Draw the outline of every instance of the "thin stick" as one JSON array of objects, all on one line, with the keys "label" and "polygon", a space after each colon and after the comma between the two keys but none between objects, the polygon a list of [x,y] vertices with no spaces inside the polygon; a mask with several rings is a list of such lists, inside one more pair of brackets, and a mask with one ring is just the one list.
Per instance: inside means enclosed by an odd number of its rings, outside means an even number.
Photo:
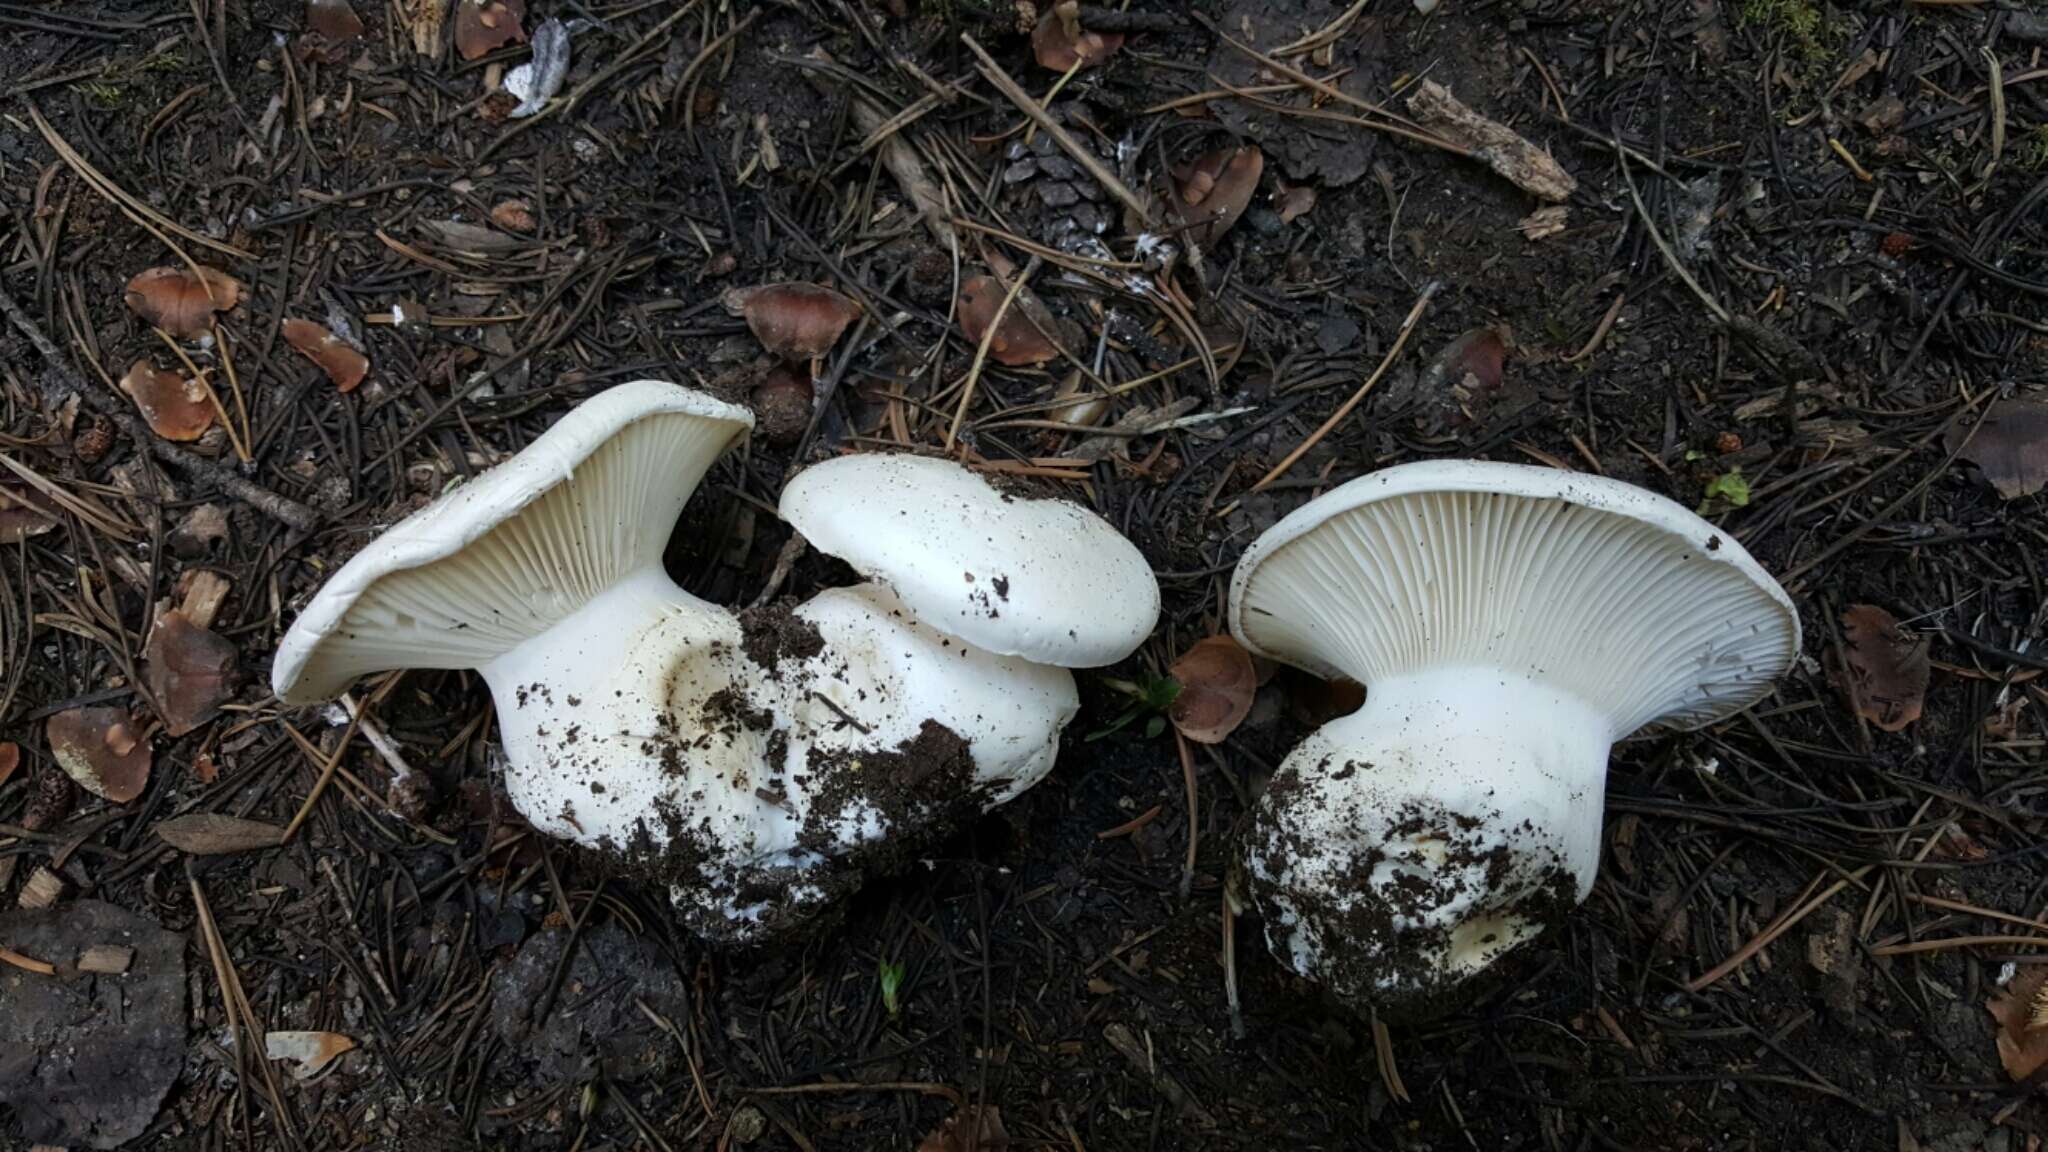
[{"label": "thin stick", "polygon": [[1236,917],[1227,883],[1223,890],[1221,899],[1222,921],[1222,937],[1225,989],[1233,1036],[1243,1040],[1245,1032],[1239,996],[1235,957],[1235,923]]},{"label": "thin stick", "polygon": [[1730,313],[1703,288],[1679,259],[1657,230],[1645,206],[1629,170],[1627,150],[1623,148],[1618,135],[1613,141],[1620,170],[1635,208],[1653,242],[1671,269],[1701,300],[1720,324],[1730,324]]},{"label": "thin stick", "polygon": [[1783,916],[1710,971],[1685,985],[1687,992],[1700,992],[1734,971],[1849,885],[1860,880],[1873,866],[1866,865],[1831,885],[1818,895]]},{"label": "thin stick", "polygon": [[237,458],[245,464],[249,463],[252,457],[225,405],[207,377],[207,373],[198,367],[172,337],[161,328],[154,328],[156,333],[192,375],[193,380],[202,388],[227,435]]},{"label": "thin stick", "polygon": [[265,1056],[264,1037],[266,1030],[257,1019],[246,997],[197,875],[188,858],[186,871],[195,909],[222,994],[225,1012],[240,1036],[237,1046],[238,1055],[245,1051],[255,1060],[274,1113],[274,1122],[289,1144],[298,1145],[298,1136],[283,1103],[269,1060]]},{"label": "thin stick", "polygon": [[1182,769],[1188,809],[1188,841],[1180,887],[1180,898],[1185,900],[1190,896],[1197,855],[1199,828],[1198,793],[1192,751],[1185,736],[1175,727],[1175,738]]},{"label": "thin stick", "polygon": [[37,974],[47,976],[54,976],[56,971],[53,965],[29,957],[0,946],[0,962]]},{"label": "thin stick", "polygon": [[199,277],[198,265],[188,254],[167,236],[167,232],[228,255],[244,259],[254,259],[254,253],[208,237],[184,227],[123,190],[76,151],[43,117],[38,108],[31,104],[29,108],[30,118],[59,157],[92,188],[114,203],[119,210],[166,245]]},{"label": "thin stick", "polygon": [[289,843],[298,829],[309,817],[317,801],[332,780],[358,726],[359,713],[353,716],[331,755],[323,757],[318,748],[287,721],[279,721],[312,763],[321,764],[321,772],[306,799],[282,834],[280,843]]},{"label": "thin stick", "polygon": [[1247,490],[1252,493],[1260,492],[1285,475],[1301,458],[1351,414],[1395,362],[1430,301],[1442,285],[1439,281],[1431,281],[1425,285],[1403,322],[1395,340],[1376,369],[1352,395],[1318,428],[1283,460]]},{"label": "thin stick", "polygon": [[2048,947],[2048,937],[2021,937],[1997,935],[1979,935],[1914,941],[1905,943],[1871,947],[1871,954],[1877,956],[1901,955],[1946,950],[1952,948],[1994,945],[2040,947]]},{"label": "thin stick", "polygon": [[1014,278],[980,339],[975,356],[961,389],[961,395],[943,443],[943,451],[952,451],[959,430],[972,400],[977,382],[989,350],[1005,316],[1027,281],[1042,265],[1042,259],[1035,254],[1030,257],[1025,268]]},{"label": "thin stick", "polygon": [[967,33],[962,33],[960,39],[979,60],[984,77],[1046,133],[1099,184],[1113,194],[1147,226],[1152,225],[1152,216],[1145,203],[1095,157],[1091,151],[1081,145],[1055,120]]}]

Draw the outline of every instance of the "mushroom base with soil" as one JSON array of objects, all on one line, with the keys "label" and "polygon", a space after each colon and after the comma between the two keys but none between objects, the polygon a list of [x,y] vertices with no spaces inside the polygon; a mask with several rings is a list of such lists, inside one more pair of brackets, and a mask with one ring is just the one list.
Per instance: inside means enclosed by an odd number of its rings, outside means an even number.
[{"label": "mushroom base with soil", "polygon": [[1375,682],[1362,709],[1320,728],[1288,755],[1254,813],[1243,857],[1247,893],[1262,915],[1269,949],[1298,973],[1319,982],[1341,999],[1370,1004],[1389,1015],[1417,1014],[1568,911],[1590,890],[1598,864],[1604,782],[1613,731],[1609,719],[1562,688],[1498,669],[1463,665]]}]

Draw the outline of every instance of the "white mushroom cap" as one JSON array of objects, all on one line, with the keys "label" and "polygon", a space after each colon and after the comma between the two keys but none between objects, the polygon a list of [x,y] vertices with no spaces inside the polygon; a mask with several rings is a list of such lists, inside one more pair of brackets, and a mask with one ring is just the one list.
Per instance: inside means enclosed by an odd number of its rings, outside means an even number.
[{"label": "white mushroom cap", "polygon": [[1067,501],[1006,494],[958,463],[906,454],[868,454],[837,457],[810,467],[785,486],[778,511],[814,546],[851,564],[862,575],[890,586],[920,621],[992,653],[1066,667],[1095,667],[1127,657],[1150,634],[1160,609],[1157,581],[1137,548],[1095,513]]},{"label": "white mushroom cap", "polygon": [[1245,551],[1231,585],[1231,630],[1249,650],[1326,676],[1345,675],[1368,686],[1366,707],[1326,726],[1290,754],[1258,808],[1246,844],[1246,880],[1276,954],[1345,997],[1393,1009],[1421,1007],[1537,931],[1589,891],[1597,868],[1605,768],[1610,743],[1647,724],[1698,727],[1754,704],[1797,657],[1800,631],[1790,598],[1732,538],[1672,501],[1614,480],[1515,465],[1446,460],[1391,468],[1346,484],[1290,514]]},{"label": "white mushroom cap", "polygon": [[753,424],[749,411],[675,384],[644,380],[612,387],[571,411],[512,459],[468,481],[379,536],[336,572],[305,607],[278,648],[272,672],[273,689],[287,703],[304,703],[335,696],[360,674],[395,668],[478,668],[547,630],[631,571],[656,563],[685,502],[713,461]]}]

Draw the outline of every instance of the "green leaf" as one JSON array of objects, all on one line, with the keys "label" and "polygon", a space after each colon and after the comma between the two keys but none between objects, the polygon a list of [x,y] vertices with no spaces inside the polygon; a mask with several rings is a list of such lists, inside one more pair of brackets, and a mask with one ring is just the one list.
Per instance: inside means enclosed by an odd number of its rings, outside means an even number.
[{"label": "green leaf", "polygon": [[1740,468],[1736,467],[1726,473],[1716,477],[1706,485],[1699,511],[1704,516],[1718,501],[1729,507],[1739,508],[1749,504],[1751,497],[1750,487]]},{"label": "green leaf", "polygon": [[886,1010],[891,1018],[898,1016],[900,1011],[899,992],[906,975],[906,966],[900,962],[893,963],[885,959],[878,959],[878,977]]},{"label": "green leaf", "polygon": [[1165,729],[1166,721],[1165,715],[1155,714],[1148,721],[1146,729],[1146,735],[1148,739],[1154,739],[1160,736]]}]

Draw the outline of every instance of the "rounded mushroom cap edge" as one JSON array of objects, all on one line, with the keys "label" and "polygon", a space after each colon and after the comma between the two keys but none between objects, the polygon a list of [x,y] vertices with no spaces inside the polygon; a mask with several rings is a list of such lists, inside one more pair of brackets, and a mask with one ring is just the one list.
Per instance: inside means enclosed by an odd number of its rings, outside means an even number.
[{"label": "rounded mushroom cap edge", "polygon": [[837,457],[808,467],[785,486],[778,510],[815,548],[844,560],[862,575],[887,585],[925,624],[997,655],[1072,668],[1103,666],[1125,658],[1152,633],[1161,607],[1157,580],[1138,548],[1097,514],[1071,501],[1006,494],[958,462],[902,453],[871,453]]},{"label": "rounded mushroom cap edge", "polygon": [[[1684,565],[1699,561],[1740,576],[1748,627],[1763,637],[1767,659],[1740,669],[1741,691],[1705,698],[1697,692],[1622,728],[1622,734],[1653,722],[1699,728],[1759,700],[1798,657],[1802,640],[1796,608],[1780,584],[1729,534],[1667,497],[1619,480],[1528,465],[1472,460],[1431,460],[1390,467],[1352,480],[1294,510],[1249,545],[1237,564],[1227,597],[1230,632],[1250,651],[1326,677],[1358,676],[1301,645],[1289,645],[1279,629],[1246,609],[1247,598],[1263,567],[1279,554],[1350,512],[1409,498],[1464,494],[1505,497],[1537,504],[1555,504],[1612,516],[1642,529],[1641,537],[1662,542],[1657,552],[1673,561],[1664,571],[1676,575]],[[1398,543],[1417,545],[1406,563],[1395,564],[1388,581],[1422,582],[1429,594],[1459,594],[1447,570],[1470,557],[1423,557],[1429,542],[1402,534]],[[1701,643],[1711,621],[1702,618],[1689,634],[1674,622],[1663,633],[1645,632],[1643,644]],[[1603,624],[1615,618],[1615,611],[1592,608],[1590,598],[1586,618]],[[1446,525],[1419,515],[1411,525],[1422,533]],[[1537,574],[1572,587],[1565,572],[1537,570]],[[1519,571],[1491,573],[1505,580],[1526,574]],[[1711,654],[1711,643],[1699,657],[1702,667]],[[1557,609],[1555,602],[1522,606]],[[1632,575],[1638,584],[1647,573],[1638,571]]]},{"label": "rounded mushroom cap edge", "polygon": [[[463,483],[386,529],[335,570],[300,612],[277,649],[272,666],[271,685],[279,699],[291,704],[311,703],[338,695],[361,671],[323,667],[323,650],[367,591],[385,577],[428,566],[456,555],[576,475],[577,468],[624,430],[645,418],[666,414],[697,417],[731,427],[701,464],[705,467],[754,424],[751,411],[666,380],[638,380],[614,386],[581,402],[516,454]],[[658,557],[674,524],[649,525],[654,557]],[[687,500],[689,491],[682,491],[675,503]]]}]

